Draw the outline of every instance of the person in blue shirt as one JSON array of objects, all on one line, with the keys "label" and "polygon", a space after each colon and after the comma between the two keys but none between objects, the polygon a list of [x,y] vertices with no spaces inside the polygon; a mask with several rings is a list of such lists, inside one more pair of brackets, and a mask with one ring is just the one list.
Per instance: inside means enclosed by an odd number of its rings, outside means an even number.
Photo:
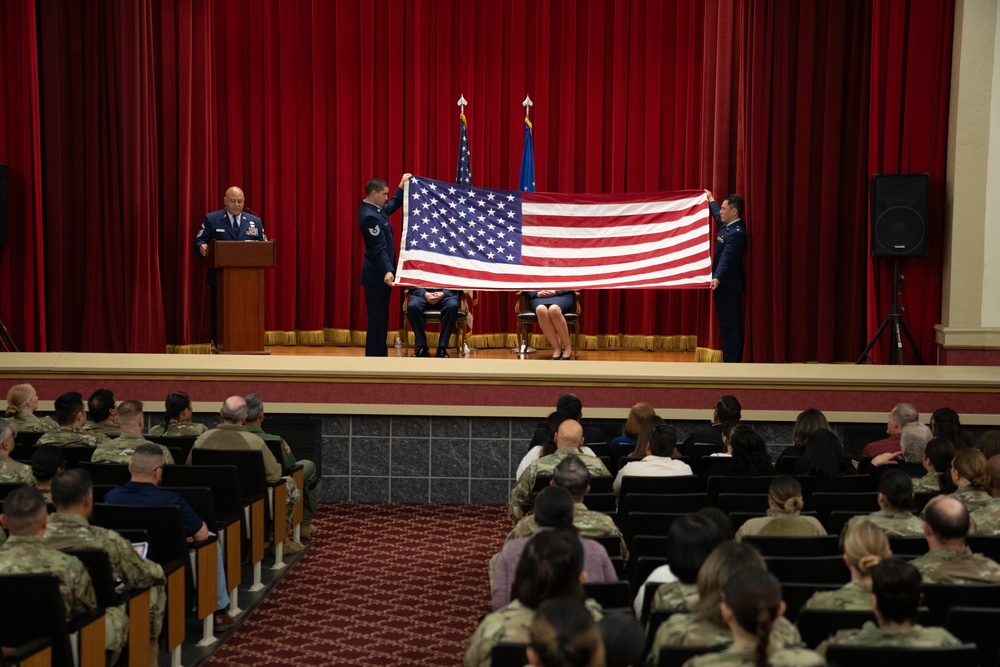
[{"label": "person in blue shirt", "polygon": [[742,262],[747,246],[746,226],[743,220],[744,200],[740,195],[728,194],[720,206],[714,199],[711,191],[706,190],[710,212],[720,228],[715,247],[711,287],[721,330],[723,355],[724,362],[741,362],[743,353],[742,296],[745,291],[745,277]]}]

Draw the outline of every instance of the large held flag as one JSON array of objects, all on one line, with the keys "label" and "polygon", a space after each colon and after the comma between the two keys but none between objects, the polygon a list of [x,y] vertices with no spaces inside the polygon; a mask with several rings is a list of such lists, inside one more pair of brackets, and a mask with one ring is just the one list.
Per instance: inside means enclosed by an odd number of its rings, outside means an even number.
[{"label": "large held flag", "polygon": [[533,142],[532,131],[533,127],[527,116],[524,118],[524,143],[520,173],[519,188],[520,192],[535,192],[535,171],[533,151]]},{"label": "large held flag", "polygon": [[610,288],[704,288],[711,281],[710,216],[704,191],[633,194],[554,194],[468,188],[415,176],[405,185],[403,232],[396,276],[399,284],[499,290]]}]

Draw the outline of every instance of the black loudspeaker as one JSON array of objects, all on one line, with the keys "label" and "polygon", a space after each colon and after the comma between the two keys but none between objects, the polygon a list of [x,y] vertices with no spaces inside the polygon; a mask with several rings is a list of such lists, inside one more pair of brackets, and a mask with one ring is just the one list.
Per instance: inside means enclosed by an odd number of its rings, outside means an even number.
[{"label": "black loudspeaker", "polygon": [[9,242],[8,231],[8,168],[6,164],[0,164],[0,245],[5,245]]},{"label": "black loudspeaker", "polygon": [[872,220],[871,257],[900,257],[923,256],[927,254],[926,242],[927,224],[927,199],[929,175],[925,174],[873,174],[871,196]]}]

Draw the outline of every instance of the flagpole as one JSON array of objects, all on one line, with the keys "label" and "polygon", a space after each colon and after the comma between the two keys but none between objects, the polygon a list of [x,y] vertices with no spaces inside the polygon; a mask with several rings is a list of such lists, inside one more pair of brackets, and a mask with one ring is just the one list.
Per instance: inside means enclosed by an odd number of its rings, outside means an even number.
[{"label": "flagpole", "polygon": [[[471,153],[469,145],[465,108],[469,103],[461,93],[457,105],[460,109],[460,135],[456,184],[460,186],[465,185],[471,190],[472,186],[471,161]],[[474,324],[474,315],[472,307],[478,304],[478,299],[473,289],[471,296],[471,303],[467,302],[465,304],[467,314],[465,322],[466,332],[464,349],[458,351],[460,356],[468,356],[471,350],[468,340],[472,333]]]},{"label": "flagpole", "polygon": [[[534,104],[527,94],[521,105],[525,107],[524,126],[524,145],[520,170],[518,190],[522,192],[535,192],[535,174],[532,131],[533,127],[529,118],[531,108]],[[527,345],[527,336],[517,348],[513,348],[510,352],[524,359],[527,354],[533,354],[536,350]]]}]

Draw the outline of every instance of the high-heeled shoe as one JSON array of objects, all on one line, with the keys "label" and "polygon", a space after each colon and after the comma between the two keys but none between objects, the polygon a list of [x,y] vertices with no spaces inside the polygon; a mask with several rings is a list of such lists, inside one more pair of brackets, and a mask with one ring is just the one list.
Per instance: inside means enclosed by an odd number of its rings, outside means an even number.
[{"label": "high-heeled shoe", "polygon": [[550,358],[553,360],[559,360],[562,358],[561,355],[561,350],[554,350],[554,355]]},{"label": "high-heeled shoe", "polygon": [[571,350],[568,355],[564,354],[561,354],[558,358],[561,360],[570,360],[573,358],[573,354],[572,350]]}]

